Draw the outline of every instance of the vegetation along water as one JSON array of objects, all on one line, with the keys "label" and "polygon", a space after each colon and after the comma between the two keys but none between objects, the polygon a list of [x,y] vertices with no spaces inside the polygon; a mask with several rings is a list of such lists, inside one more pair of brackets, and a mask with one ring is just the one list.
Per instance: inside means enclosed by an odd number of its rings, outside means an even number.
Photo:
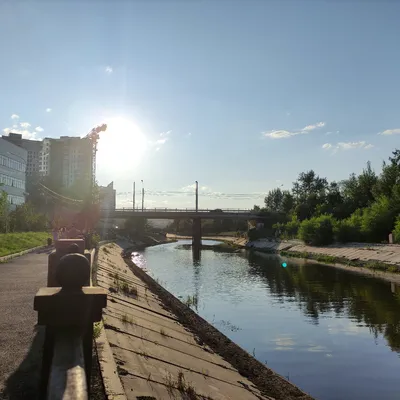
[{"label": "vegetation along water", "polygon": [[[189,242],[181,241],[148,248],[133,256],[134,263],[144,268],[171,292],[189,305],[203,317],[255,357],[317,399],[326,400],[336,400],[373,399],[392,400],[400,398],[400,382],[398,375],[400,364],[400,288],[392,283],[338,269],[331,266],[319,265],[254,252],[228,253],[203,250],[200,259],[194,261],[192,252],[179,245]],[[209,245],[217,242],[203,241]],[[282,266],[283,261],[287,263],[286,267]]]}]

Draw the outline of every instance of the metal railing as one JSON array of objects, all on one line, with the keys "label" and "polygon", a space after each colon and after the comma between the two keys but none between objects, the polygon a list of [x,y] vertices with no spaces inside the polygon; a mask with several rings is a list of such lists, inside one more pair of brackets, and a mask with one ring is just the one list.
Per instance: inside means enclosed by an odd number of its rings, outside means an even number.
[{"label": "metal railing", "polygon": [[[196,212],[196,209],[192,208],[174,208],[176,209],[170,208],[144,208],[143,210],[140,208],[119,208],[117,209],[103,209],[99,211],[104,212],[139,212],[137,213],[144,212],[160,212],[160,213],[164,212],[168,213],[169,212],[179,212],[186,213],[184,212],[191,213]],[[252,210],[248,209],[240,209],[228,208],[226,209],[198,209],[197,212],[200,213],[212,213],[219,214],[223,213],[248,214],[258,214]]]}]

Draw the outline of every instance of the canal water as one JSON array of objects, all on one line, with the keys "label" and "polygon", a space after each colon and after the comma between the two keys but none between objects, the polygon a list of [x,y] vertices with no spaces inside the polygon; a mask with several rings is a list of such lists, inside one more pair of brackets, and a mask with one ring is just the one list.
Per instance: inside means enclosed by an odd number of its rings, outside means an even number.
[{"label": "canal water", "polygon": [[[190,241],[180,241],[149,248],[133,256],[134,263],[144,268],[173,294],[184,301],[196,299],[194,309],[205,319],[255,357],[317,399],[328,400],[380,399],[385,400],[400,400],[400,288],[388,282],[336,269],[330,266],[319,265],[258,253],[226,253],[210,250],[202,250],[200,260],[193,259],[192,250],[179,248]],[[217,242],[203,241],[205,245]]]}]

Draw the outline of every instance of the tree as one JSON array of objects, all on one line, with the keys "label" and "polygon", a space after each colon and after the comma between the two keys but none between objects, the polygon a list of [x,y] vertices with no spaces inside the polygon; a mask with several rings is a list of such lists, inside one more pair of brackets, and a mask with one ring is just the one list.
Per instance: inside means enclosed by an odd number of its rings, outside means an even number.
[{"label": "tree", "polygon": [[9,229],[9,205],[8,201],[7,194],[5,191],[0,188],[0,232],[8,233]]},{"label": "tree", "polygon": [[276,188],[268,192],[268,193],[264,200],[265,206],[265,208],[269,211],[274,211],[276,212],[280,210],[282,206],[283,197],[283,193],[281,189],[280,188]]},{"label": "tree", "polygon": [[11,230],[16,231],[43,231],[47,229],[47,219],[45,215],[36,212],[32,204],[28,202],[18,206],[10,213],[10,224]]},{"label": "tree", "polygon": [[289,213],[293,207],[294,203],[294,199],[292,195],[289,191],[283,191],[279,188],[277,188],[268,192],[268,193],[264,200],[266,210],[276,212],[282,212]]},{"label": "tree", "polygon": [[293,183],[293,187],[292,191],[297,201],[303,201],[307,199],[310,195],[314,195],[317,197],[323,196],[328,185],[326,178],[321,178],[312,170],[300,173],[297,181]]},{"label": "tree", "polygon": [[374,200],[374,188],[378,182],[378,178],[374,171],[372,170],[370,162],[368,160],[367,166],[359,176],[357,177],[354,173],[350,175],[349,179],[344,181],[341,183],[343,191],[344,200],[350,212],[354,212],[357,208],[364,208],[370,205]]}]

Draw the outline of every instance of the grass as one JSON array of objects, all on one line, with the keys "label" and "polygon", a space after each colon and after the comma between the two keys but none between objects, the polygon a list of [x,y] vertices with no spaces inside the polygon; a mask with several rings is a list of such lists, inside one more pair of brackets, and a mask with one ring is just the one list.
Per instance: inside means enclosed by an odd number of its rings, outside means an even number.
[{"label": "grass", "polygon": [[195,400],[201,398],[197,394],[193,386],[185,380],[184,374],[181,370],[178,374],[177,380],[174,380],[170,372],[165,379],[165,383],[168,391],[170,395],[174,396],[173,389],[177,389],[181,394],[185,395],[185,399],[191,400]]},{"label": "grass", "polygon": [[100,322],[98,322],[94,323],[93,330],[93,338],[96,339],[100,336],[103,325],[101,320]]},{"label": "grass", "polygon": [[197,308],[198,304],[198,299],[197,295],[193,295],[193,296],[188,295],[185,301],[183,302],[186,306],[190,307],[194,306],[193,307]]},{"label": "grass", "polygon": [[138,295],[138,291],[136,286],[130,286],[126,280],[120,277],[118,273],[109,273],[108,275],[114,279],[114,283],[116,291],[120,291],[126,295],[136,297],[137,299]]},{"label": "grass", "polygon": [[133,324],[134,322],[133,318],[127,315],[128,314],[123,314],[121,318],[122,322],[125,324]]},{"label": "grass", "polygon": [[46,232],[19,232],[15,233],[0,234],[0,257],[16,253],[36,247],[48,244],[47,243],[47,239],[51,236]]}]

